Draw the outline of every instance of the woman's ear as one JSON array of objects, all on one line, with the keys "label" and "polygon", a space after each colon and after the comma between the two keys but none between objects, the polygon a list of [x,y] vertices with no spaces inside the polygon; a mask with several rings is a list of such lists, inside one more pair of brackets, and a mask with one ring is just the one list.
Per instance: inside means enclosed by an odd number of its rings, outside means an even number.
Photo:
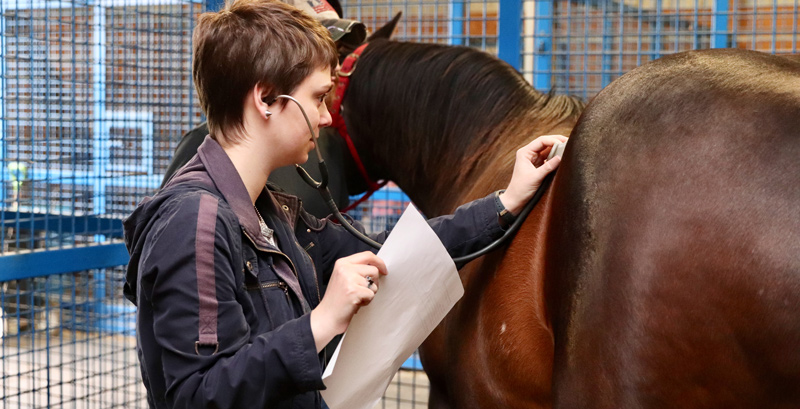
[{"label": "woman's ear", "polygon": [[263,113],[265,119],[269,119],[272,114],[270,109],[270,105],[274,104],[276,100],[272,95],[272,90],[262,86],[256,85],[253,90],[254,102],[257,105],[258,111]]}]

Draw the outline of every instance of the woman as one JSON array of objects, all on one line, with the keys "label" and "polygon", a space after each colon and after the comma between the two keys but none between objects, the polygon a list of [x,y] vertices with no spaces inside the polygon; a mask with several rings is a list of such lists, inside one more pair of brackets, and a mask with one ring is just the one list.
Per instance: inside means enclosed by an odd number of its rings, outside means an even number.
[{"label": "woman", "polygon": [[[193,77],[210,132],[195,156],[155,197],[145,199],[125,222],[126,240],[131,256],[125,288],[126,296],[137,305],[137,331],[139,356],[150,407],[234,407],[319,408],[324,346],[336,335],[345,331],[353,315],[372,300],[379,288],[379,276],[387,273],[384,263],[365,246],[339,226],[306,214],[295,197],[264,189],[269,173],[282,166],[305,162],[314,145],[299,107],[278,95],[289,94],[303,106],[314,128],[327,126],[332,121],[323,100],[332,87],[331,76],[337,61],[336,49],[326,30],[310,17],[288,5],[270,0],[241,0],[216,13],[202,14],[194,33]],[[501,194],[494,194],[460,207],[454,215],[431,219],[430,224],[452,256],[465,255],[491,242],[504,231],[498,211],[504,208],[516,215],[546,175],[558,165],[558,158],[535,168],[535,164],[561,136],[539,137],[519,151],[510,186]],[[313,262],[293,233],[297,223],[303,223],[316,249]],[[320,291],[320,281],[329,281],[324,295]],[[384,241],[386,232],[372,237]]]}]

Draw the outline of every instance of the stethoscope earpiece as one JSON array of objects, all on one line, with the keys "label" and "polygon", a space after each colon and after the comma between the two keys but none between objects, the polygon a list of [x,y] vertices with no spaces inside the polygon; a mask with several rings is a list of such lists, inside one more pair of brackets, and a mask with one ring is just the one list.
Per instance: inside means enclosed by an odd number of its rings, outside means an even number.
[{"label": "stethoscope earpiece", "polygon": [[[277,99],[278,98],[273,98],[270,100],[268,100],[269,96],[265,96],[263,97],[262,98],[262,102],[266,103],[267,105],[271,105],[275,103]],[[270,110],[265,110],[264,112],[267,119],[273,114]]]}]

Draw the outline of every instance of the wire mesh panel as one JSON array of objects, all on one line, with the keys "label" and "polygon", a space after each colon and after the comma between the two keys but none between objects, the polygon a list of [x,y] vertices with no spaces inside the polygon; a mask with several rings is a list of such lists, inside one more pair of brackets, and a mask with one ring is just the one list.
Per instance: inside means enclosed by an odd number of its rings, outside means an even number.
[{"label": "wire mesh panel", "polygon": [[496,54],[498,30],[499,1],[480,0],[462,1],[429,0],[409,1],[378,0],[366,2],[350,0],[342,1],[343,17],[361,21],[373,32],[391,19],[397,12],[402,12],[403,16],[398,26],[394,39],[409,41],[458,45],[466,45],[479,48]]},{"label": "wire mesh panel", "polygon": [[122,217],[130,213],[138,201],[158,187],[180,134],[200,117],[191,81],[191,30],[203,4],[182,0],[50,1],[0,0],[0,318],[0,356],[2,368],[0,407],[14,408],[49,407],[146,407],[135,351],[134,307],[121,298],[122,267],[107,268],[127,264],[127,254],[122,243]]},{"label": "wire mesh panel", "polygon": [[[0,63],[0,222],[4,228],[0,240],[0,267],[5,256],[35,249],[65,250],[81,245],[108,244],[121,236],[120,218],[129,213],[144,192],[152,193],[159,183],[176,143],[174,138],[199,117],[191,81],[191,30],[202,5],[184,0],[131,0],[88,2],[46,2],[27,0],[1,0],[2,56]],[[76,271],[89,267],[76,262],[61,271]],[[27,256],[25,263],[38,258]]]},{"label": "wire mesh panel", "polygon": [[522,71],[536,88],[580,95],[588,100],[617,77],[641,64],[668,54],[693,49],[735,47],[780,54],[798,53],[798,0],[630,0],[624,1],[596,0],[592,1],[530,0],[523,3],[523,30]]},{"label": "wire mesh panel", "polygon": [[4,333],[0,345],[2,375],[0,377],[0,408],[146,408],[145,390],[141,382],[135,348],[135,314],[131,305],[120,298],[123,268],[117,268],[7,281],[0,284],[0,305]]}]

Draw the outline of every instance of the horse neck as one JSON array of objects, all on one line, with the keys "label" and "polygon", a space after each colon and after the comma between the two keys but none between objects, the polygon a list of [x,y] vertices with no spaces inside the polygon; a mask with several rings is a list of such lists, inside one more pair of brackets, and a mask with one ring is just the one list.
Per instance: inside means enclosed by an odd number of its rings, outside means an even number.
[{"label": "horse neck", "polygon": [[491,56],[469,49],[415,44],[380,43],[369,46],[360,59],[358,68],[353,74],[344,104],[347,127],[371,177],[395,181],[425,214],[430,217],[451,212],[457,205],[504,187],[510,179],[516,150],[538,135],[549,133],[560,125],[567,124],[562,132],[568,133],[583,107],[582,103],[570,97],[545,95],[533,89],[513,68]]},{"label": "horse neck", "polygon": [[[507,187],[512,175],[517,150],[539,135],[546,134],[569,134],[574,124],[574,119],[557,123],[543,121],[534,114],[528,120],[518,121],[513,125],[499,131],[496,137],[490,136],[471,141],[473,148],[464,150],[462,155],[448,155],[449,144],[431,144],[427,149],[446,154],[426,158],[424,155],[414,154],[420,149],[395,150],[396,156],[376,158],[381,167],[390,171],[390,177],[428,218],[451,213],[459,205],[484,196],[491,192]],[[402,166],[396,166],[398,159],[403,157],[413,159]]]}]

